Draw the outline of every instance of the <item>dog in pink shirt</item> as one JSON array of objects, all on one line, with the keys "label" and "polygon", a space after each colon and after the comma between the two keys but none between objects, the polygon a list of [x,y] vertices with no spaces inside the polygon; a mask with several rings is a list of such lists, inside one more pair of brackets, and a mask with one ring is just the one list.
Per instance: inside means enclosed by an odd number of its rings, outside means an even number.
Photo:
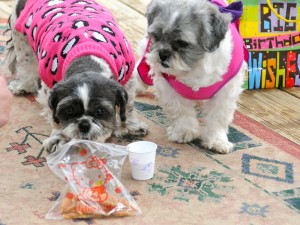
[{"label": "dog in pink shirt", "polygon": [[[200,139],[203,147],[219,153],[228,153],[234,149],[233,144],[228,140],[227,133],[237,105],[237,100],[242,91],[242,87],[247,66],[245,58],[243,41],[238,31],[238,20],[242,13],[242,2],[235,2],[229,5],[223,0],[152,0],[148,6],[146,14],[148,23],[146,36],[141,43],[141,56],[137,68],[141,84],[138,91],[142,91],[149,85],[153,85],[157,94],[159,103],[169,119],[169,126],[167,130],[168,140],[180,143],[184,143]],[[201,114],[201,124],[197,118]]]},{"label": "dog in pink shirt", "polygon": [[38,101],[46,106],[45,114],[50,114],[53,127],[52,135],[44,141],[44,146],[49,152],[53,152],[63,144],[74,138],[91,140],[103,142],[113,134],[119,137],[129,133],[140,136],[147,134],[147,126],[135,118],[133,102],[135,90],[135,83],[131,76],[135,65],[135,58],[130,44],[118,26],[117,22],[109,10],[94,0],[18,0],[10,20],[12,38],[8,46],[9,52],[10,70],[17,78],[8,85],[14,94],[33,93],[38,92]]}]

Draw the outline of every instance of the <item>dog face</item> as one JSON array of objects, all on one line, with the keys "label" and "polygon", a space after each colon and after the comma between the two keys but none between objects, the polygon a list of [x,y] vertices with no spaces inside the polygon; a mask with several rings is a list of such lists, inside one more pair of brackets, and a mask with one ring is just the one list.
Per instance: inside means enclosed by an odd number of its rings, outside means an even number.
[{"label": "dog face", "polygon": [[154,64],[159,65],[162,72],[168,73],[173,75],[190,71],[204,56],[208,52],[213,52],[219,46],[220,42],[224,37],[228,29],[228,25],[232,17],[228,14],[221,14],[216,6],[205,0],[191,0],[187,1],[175,0],[153,0],[149,5],[146,13],[148,24],[147,34],[151,40],[150,50],[151,54],[148,58]]},{"label": "dog face", "polygon": [[66,137],[73,138],[93,140],[104,140],[111,135],[115,128],[117,112],[116,107],[118,107],[121,121],[125,121],[126,119],[125,110],[128,97],[124,88],[116,82],[97,73],[93,72],[86,72],[83,73],[72,75],[72,79],[66,79],[59,83],[55,84],[50,94],[49,101],[49,105],[53,113],[53,121],[59,126],[61,131]]}]

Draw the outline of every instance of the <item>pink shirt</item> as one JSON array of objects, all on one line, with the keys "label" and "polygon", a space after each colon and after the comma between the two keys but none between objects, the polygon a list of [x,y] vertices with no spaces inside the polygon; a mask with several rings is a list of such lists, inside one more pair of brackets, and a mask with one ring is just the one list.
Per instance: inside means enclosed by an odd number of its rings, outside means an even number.
[{"label": "pink shirt", "polygon": [[[202,87],[197,91],[192,90],[192,89],[176,79],[176,77],[172,75],[163,73],[162,75],[168,82],[176,92],[180,94],[184,97],[188,99],[195,100],[203,100],[212,98],[222,87],[238,73],[241,67],[244,60],[244,45],[243,40],[239,33],[237,29],[237,25],[235,23],[231,23],[229,26],[233,39],[234,47],[233,45],[232,59],[226,73],[222,75],[222,80],[214,84],[207,87]],[[139,74],[144,83],[148,85],[153,85],[153,81],[151,77],[150,77],[148,73],[150,69],[149,65],[146,63],[146,59],[144,55],[141,61],[137,68]],[[223,0],[216,0],[216,4],[224,5],[220,3]],[[150,39],[146,50],[147,53],[149,51]]]},{"label": "pink shirt", "polygon": [[123,85],[127,82],[132,74],[135,64],[134,54],[130,45],[124,35],[118,27],[117,24],[110,11],[93,0],[28,0],[25,6],[16,22],[15,29],[27,36],[29,43],[36,55],[38,62],[38,71],[43,82],[50,88],[56,83],[63,79],[67,69],[71,62],[81,56],[93,55],[104,59],[109,65],[117,80]]}]

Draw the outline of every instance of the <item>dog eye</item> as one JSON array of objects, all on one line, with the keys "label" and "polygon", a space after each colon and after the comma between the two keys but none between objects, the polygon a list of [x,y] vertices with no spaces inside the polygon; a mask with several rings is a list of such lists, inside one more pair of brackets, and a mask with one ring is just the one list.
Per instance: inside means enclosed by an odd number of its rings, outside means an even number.
[{"label": "dog eye", "polygon": [[103,116],[104,114],[105,116],[105,110],[104,110],[100,108],[99,108],[95,110],[94,115],[95,117],[99,117],[98,118]]},{"label": "dog eye", "polygon": [[158,41],[159,38],[157,34],[153,34],[153,39],[156,41]]},{"label": "dog eye", "polygon": [[159,35],[155,33],[148,33],[149,36],[152,37],[153,42],[154,41],[158,41],[159,39]]},{"label": "dog eye", "polygon": [[72,116],[74,113],[74,112],[73,108],[66,108],[68,109],[64,110],[64,114],[68,116]]},{"label": "dog eye", "polygon": [[176,43],[179,48],[185,48],[189,46],[189,45],[190,44],[185,41],[181,40],[177,40]]}]

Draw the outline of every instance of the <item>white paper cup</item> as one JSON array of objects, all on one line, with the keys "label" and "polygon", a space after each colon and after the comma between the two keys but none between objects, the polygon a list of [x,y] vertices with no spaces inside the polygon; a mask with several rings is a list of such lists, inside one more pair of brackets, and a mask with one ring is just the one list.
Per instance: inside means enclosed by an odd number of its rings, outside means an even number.
[{"label": "white paper cup", "polygon": [[155,143],[147,141],[137,141],[139,142],[134,142],[126,146],[129,154],[129,160],[131,165],[132,177],[137,180],[147,180],[152,178],[154,174],[155,165],[155,161],[157,145]]}]

